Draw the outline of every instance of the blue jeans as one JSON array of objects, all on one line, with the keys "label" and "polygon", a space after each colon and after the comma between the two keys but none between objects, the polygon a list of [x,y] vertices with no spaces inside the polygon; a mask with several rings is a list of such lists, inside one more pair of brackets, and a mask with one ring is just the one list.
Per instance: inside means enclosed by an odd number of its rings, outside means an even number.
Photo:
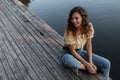
[{"label": "blue jeans", "polygon": [[[73,68],[80,69],[80,67],[82,63],[71,54],[70,51],[64,50],[64,48],[61,56],[61,60],[63,64],[64,65],[68,67]],[[109,60],[105,58],[100,56],[93,53],[92,56],[93,62],[96,66],[100,66],[103,70],[103,74],[107,79],[109,76],[109,75],[111,64]],[[78,50],[77,53],[83,58],[87,61],[88,61],[88,58],[87,51],[83,50]]]}]

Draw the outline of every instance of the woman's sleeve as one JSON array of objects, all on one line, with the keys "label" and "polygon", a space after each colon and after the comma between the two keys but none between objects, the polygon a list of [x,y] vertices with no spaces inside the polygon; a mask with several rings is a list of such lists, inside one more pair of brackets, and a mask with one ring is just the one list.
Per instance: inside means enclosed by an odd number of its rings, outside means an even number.
[{"label": "woman's sleeve", "polygon": [[94,29],[92,23],[88,23],[90,24],[90,31],[87,35],[87,38],[93,38],[94,36]]}]

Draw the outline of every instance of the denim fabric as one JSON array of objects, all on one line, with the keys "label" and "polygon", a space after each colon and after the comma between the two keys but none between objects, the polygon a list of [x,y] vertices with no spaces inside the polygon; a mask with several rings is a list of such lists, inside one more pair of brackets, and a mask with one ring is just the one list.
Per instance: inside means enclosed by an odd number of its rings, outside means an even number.
[{"label": "denim fabric", "polygon": [[[73,56],[70,52],[71,51],[64,50],[64,48],[61,56],[61,60],[63,64],[64,65],[68,67],[73,68],[80,69],[81,62]],[[92,56],[93,62],[96,66],[100,66],[103,70],[103,75],[108,78],[109,76],[109,75],[111,64],[109,60],[101,56],[97,55],[93,53]],[[83,50],[78,50],[77,53],[87,61],[88,61],[88,58],[87,51]]]}]

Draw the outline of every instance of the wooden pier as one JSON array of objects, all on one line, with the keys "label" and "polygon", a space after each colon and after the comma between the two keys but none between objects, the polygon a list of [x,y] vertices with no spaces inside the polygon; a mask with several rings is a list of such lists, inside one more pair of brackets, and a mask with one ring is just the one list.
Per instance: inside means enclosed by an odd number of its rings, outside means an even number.
[{"label": "wooden pier", "polygon": [[0,0],[0,80],[105,80],[101,73],[93,75],[90,74],[86,71],[79,71],[79,75],[77,75],[70,69],[63,66],[60,60],[61,50],[62,52],[63,39],[61,36],[48,25],[42,20],[37,16],[30,10],[28,8],[18,1],[14,0]]}]

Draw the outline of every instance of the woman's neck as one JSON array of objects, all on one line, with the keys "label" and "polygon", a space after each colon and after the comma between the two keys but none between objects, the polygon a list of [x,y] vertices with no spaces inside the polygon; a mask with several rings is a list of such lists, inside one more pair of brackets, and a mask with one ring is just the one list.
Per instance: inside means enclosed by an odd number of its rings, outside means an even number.
[{"label": "woman's neck", "polygon": [[82,34],[82,26],[81,26],[77,28],[76,33],[78,34]]}]

